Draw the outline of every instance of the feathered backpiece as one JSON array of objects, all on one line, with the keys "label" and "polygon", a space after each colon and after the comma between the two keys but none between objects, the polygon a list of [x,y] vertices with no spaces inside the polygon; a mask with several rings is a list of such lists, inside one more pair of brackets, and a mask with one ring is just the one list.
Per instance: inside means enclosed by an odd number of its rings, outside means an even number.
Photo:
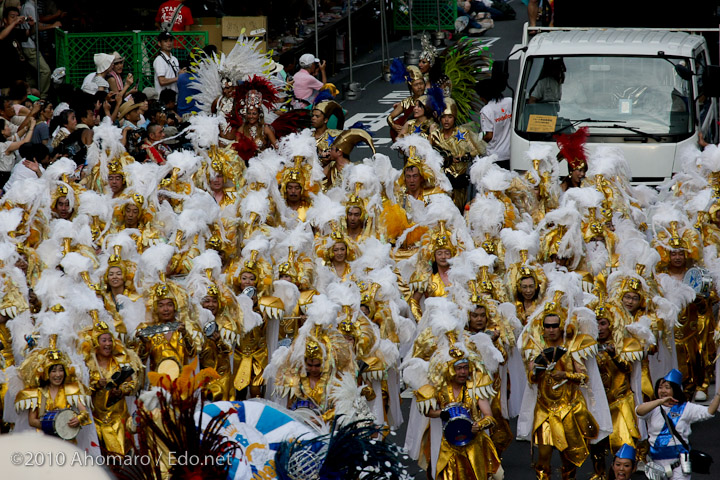
[{"label": "feathered backpiece", "polygon": [[395,84],[403,83],[406,79],[405,80],[406,71],[406,67],[400,57],[393,59],[393,60],[390,66],[390,75],[391,73],[390,83]]},{"label": "feathered backpiece", "polygon": [[440,87],[434,86],[427,90],[427,94],[429,106],[437,119],[441,118],[440,117],[445,108],[445,98],[443,90]]},{"label": "feathered backpiece", "polygon": [[462,124],[471,121],[472,112],[480,112],[480,99],[474,88],[478,81],[491,76],[493,62],[490,56],[488,47],[479,46],[472,39],[462,38],[456,43],[446,49],[440,56],[437,63],[442,65],[442,72],[443,78],[438,79],[430,78],[433,83],[440,83],[457,104],[458,110],[457,124]]}]

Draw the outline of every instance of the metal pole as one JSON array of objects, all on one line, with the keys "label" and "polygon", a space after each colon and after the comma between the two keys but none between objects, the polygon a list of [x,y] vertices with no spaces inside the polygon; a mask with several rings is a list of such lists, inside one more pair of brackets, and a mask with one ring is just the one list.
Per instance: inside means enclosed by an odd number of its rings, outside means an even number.
[{"label": "metal pole", "polygon": [[[40,87],[41,83],[40,78],[39,63],[40,55],[41,55],[40,51],[39,40],[40,40],[39,33],[39,19],[35,18],[35,37],[36,59],[36,63],[37,83],[38,91],[40,91]],[[37,5],[35,5],[35,17],[39,17],[38,16],[37,11]]]},{"label": "metal pole", "polygon": [[438,0],[436,0],[437,18],[437,30],[439,31],[441,30],[440,11],[440,1]]},{"label": "metal pole", "polygon": [[414,51],[414,38],[413,27],[412,8],[412,4],[413,0],[408,0],[408,7],[409,21],[410,33],[411,47],[411,51]]},{"label": "metal pole", "polygon": [[383,50],[383,58],[386,59],[387,63],[390,63],[389,42],[387,31],[387,16],[385,0],[380,0],[381,8],[381,26],[382,38],[384,39]]},{"label": "metal pole", "polygon": [[318,29],[319,31],[318,24],[318,4],[317,0],[314,0],[315,28],[315,57],[319,59],[319,34]]},{"label": "metal pole", "polygon": [[354,83],[353,82],[353,61],[352,38],[352,25],[351,18],[352,4],[352,0],[347,0],[348,16],[348,40],[349,56],[350,78],[350,84]]}]

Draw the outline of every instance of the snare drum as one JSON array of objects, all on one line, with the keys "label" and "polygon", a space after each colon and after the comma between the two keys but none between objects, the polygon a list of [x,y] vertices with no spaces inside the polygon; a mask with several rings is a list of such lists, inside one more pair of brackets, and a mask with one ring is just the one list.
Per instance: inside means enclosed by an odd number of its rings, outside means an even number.
[{"label": "snare drum", "polygon": [[686,273],[682,282],[694,289],[696,294],[706,298],[710,296],[712,285],[712,277],[707,269],[696,267],[691,267]]},{"label": "snare drum", "polygon": [[297,410],[303,408],[311,410],[316,411],[317,409],[316,405],[311,401],[309,400],[298,400],[291,406],[290,410]]},{"label": "snare drum", "polygon": [[45,434],[56,436],[65,440],[72,440],[76,438],[80,430],[80,426],[74,427],[68,426],[68,422],[74,418],[76,414],[73,410],[69,409],[47,411],[41,420],[41,428]]},{"label": "snare drum", "polygon": [[443,411],[444,417],[449,418],[443,425],[443,434],[447,442],[454,446],[464,446],[471,442],[475,435],[472,431],[473,421],[468,410],[460,404],[455,403],[447,406]]}]

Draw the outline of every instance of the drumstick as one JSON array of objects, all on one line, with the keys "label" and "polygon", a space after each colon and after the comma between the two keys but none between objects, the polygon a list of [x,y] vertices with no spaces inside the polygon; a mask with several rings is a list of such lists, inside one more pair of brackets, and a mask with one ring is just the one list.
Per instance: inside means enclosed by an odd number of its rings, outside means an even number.
[{"label": "drumstick", "polygon": [[553,390],[556,390],[569,381],[566,379],[561,382],[557,384],[552,387]]}]

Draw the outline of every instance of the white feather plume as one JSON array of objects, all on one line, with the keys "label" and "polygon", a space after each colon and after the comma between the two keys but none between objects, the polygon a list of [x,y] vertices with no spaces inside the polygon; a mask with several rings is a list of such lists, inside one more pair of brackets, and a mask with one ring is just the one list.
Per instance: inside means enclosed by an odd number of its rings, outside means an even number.
[{"label": "white feather plume", "polygon": [[405,383],[413,390],[418,390],[429,383],[428,375],[429,367],[429,362],[417,357],[410,357],[402,363],[402,377]]},{"label": "white feather plume", "polygon": [[331,199],[330,197],[321,192],[315,195],[311,195],[312,199],[312,206],[307,210],[306,217],[307,221],[314,227],[319,230],[324,234],[329,234],[332,229],[333,224],[338,226],[345,215],[345,207],[340,203]]},{"label": "white feather plume", "polygon": [[219,141],[219,127],[221,119],[216,115],[209,115],[206,113],[199,113],[201,114],[191,116],[189,120],[190,125],[185,129],[186,136],[192,143],[196,150],[202,150],[207,149],[214,145],[218,145]]},{"label": "white feather plume", "polygon": [[471,336],[470,339],[473,343],[477,351],[481,357],[487,371],[491,375],[495,374],[500,364],[504,362],[504,358],[502,354],[494,345],[491,337],[483,332],[479,332]]},{"label": "white feather plume", "polygon": [[300,298],[300,292],[297,286],[294,284],[285,280],[277,280],[273,282],[273,295],[281,299],[283,303],[286,316],[291,316]]},{"label": "white feather plume", "polygon": [[364,163],[372,168],[376,177],[381,183],[386,197],[393,198],[394,194],[394,189],[395,183],[401,174],[401,172],[393,167],[389,157],[383,154],[377,153],[371,158],[364,160]]}]

